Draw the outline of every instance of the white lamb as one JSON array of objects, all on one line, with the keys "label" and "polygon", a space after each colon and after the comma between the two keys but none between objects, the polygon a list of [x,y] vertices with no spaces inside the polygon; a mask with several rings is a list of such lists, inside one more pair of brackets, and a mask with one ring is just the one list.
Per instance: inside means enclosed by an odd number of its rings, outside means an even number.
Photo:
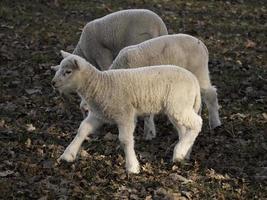
[{"label": "white lamb", "polygon": [[[221,125],[218,109],[219,109],[217,97],[216,88],[211,85],[209,74],[208,63],[209,57],[207,48],[200,40],[192,36],[184,34],[176,34],[172,35],[168,35],[162,36],[145,41],[139,44],[126,47],[122,49],[112,64],[111,69],[133,68],[156,65],[175,65],[180,66],[192,72],[198,79],[202,94],[209,113],[209,122],[211,129]],[[145,118],[144,131],[146,139],[151,139],[156,136],[155,125],[154,126],[153,116]]]},{"label": "white lamb", "polygon": [[149,10],[143,9],[131,9],[127,10],[124,10],[112,13],[98,19],[96,19],[86,24],[86,25],[83,29],[81,36],[73,54],[81,56],[89,62],[96,67],[101,70],[107,70],[110,66],[115,58],[118,54],[121,49],[127,46],[137,44],[146,40],[163,35],[169,34],[168,33],[167,29],[162,19],[155,13]]},{"label": "white lamb", "polygon": [[79,128],[77,135],[58,160],[64,160],[70,162],[74,161],[81,145],[85,138],[105,122],[117,124],[119,131],[119,139],[124,151],[126,159],[126,169],[128,173],[139,173],[139,164],[134,149],[134,133],[136,118],[141,115],[161,113],[165,113],[178,130],[179,136],[179,141],[174,148],[173,161],[178,161],[189,157],[191,148],[202,127],[202,120],[198,113],[201,104],[200,89],[198,82],[194,75],[190,72],[182,68],[175,66],[156,66],[133,69],[120,69],[116,70],[100,71],[93,66],[81,57],[61,51],[63,58],[52,82],[55,88],[62,92],[67,93],[75,91],[86,101],[90,108],[90,112],[86,119],[83,120]]}]

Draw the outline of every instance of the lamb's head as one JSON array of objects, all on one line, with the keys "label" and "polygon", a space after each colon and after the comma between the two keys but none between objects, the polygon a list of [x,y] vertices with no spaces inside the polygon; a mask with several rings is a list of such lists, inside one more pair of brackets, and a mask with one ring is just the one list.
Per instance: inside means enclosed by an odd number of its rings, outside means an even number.
[{"label": "lamb's head", "polygon": [[53,87],[59,91],[61,93],[68,93],[75,92],[79,86],[81,78],[83,64],[85,61],[84,59],[78,56],[68,53],[64,51],[61,51],[61,55],[63,56],[63,60],[61,61],[60,65],[50,67],[56,71],[54,78],[52,79],[52,83]]}]

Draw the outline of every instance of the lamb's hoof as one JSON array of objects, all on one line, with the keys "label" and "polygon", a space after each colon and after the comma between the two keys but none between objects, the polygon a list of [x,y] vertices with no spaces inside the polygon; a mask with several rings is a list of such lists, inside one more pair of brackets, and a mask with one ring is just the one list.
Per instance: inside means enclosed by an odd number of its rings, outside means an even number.
[{"label": "lamb's hoof", "polygon": [[136,166],[132,166],[126,167],[126,170],[128,174],[138,174],[140,172],[140,168],[139,165],[134,165]]},{"label": "lamb's hoof", "polygon": [[57,161],[60,163],[62,161],[70,162],[74,162],[76,158],[76,157],[73,153],[69,151],[65,151],[59,158]]},{"label": "lamb's hoof", "polygon": [[188,152],[185,157],[184,159],[188,161],[189,159],[190,161],[190,156],[191,152]]},{"label": "lamb's hoof", "polygon": [[181,163],[185,161],[186,157],[187,156],[176,156],[178,157],[173,157],[172,162],[175,163]]},{"label": "lamb's hoof", "polygon": [[221,126],[223,124],[219,121],[213,121],[215,122],[211,122],[210,125],[211,130],[217,129],[216,128]]},{"label": "lamb's hoof", "polygon": [[222,125],[217,127],[212,130],[211,131],[212,134],[218,134],[216,135],[223,134],[228,134],[230,133],[226,131],[225,132],[226,128],[223,123]]},{"label": "lamb's hoof", "polygon": [[155,136],[150,134],[146,134],[144,139],[147,141],[149,141],[153,139],[154,137],[155,139]]},{"label": "lamb's hoof", "polygon": [[147,132],[146,130],[144,136],[145,140],[151,140],[156,137],[156,131],[154,130],[148,130]]}]

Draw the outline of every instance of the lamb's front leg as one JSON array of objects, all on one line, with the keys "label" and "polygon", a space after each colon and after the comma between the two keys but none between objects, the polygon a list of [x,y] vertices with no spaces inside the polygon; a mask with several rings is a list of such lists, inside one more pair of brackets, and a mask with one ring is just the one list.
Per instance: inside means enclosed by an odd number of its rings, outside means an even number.
[{"label": "lamb's front leg", "polygon": [[139,173],[140,169],[139,168],[139,163],[136,157],[136,155],[134,149],[134,139],[133,132],[134,134],[135,125],[134,120],[127,120],[127,118],[123,124],[119,124],[118,129],[119,127],[119,139],[122,147],[123,147],[125,155],[126,163],[126,171],[129,173]]},{"label": "lamb's front leg", "polygon": [[76,158],[78,152],[83,142],[87,137],[88,135],[93,133],[96,129],[102,125],[102,121],[100,119],[96,118],[92,112],[90,112],[86,119],[84,119],[80,125],[79,129],[77,134],[73,140],[70,144],[65,150],[58,160],[58,161],[63,160],[64,160],[68,162],[73,162]]}]

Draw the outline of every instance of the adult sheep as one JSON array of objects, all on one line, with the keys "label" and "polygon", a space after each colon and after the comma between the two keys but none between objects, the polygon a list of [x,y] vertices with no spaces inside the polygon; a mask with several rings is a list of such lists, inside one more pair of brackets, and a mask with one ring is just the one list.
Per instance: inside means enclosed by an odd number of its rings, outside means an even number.
[{"label": "adult sheep", "polygon": [[90,107],[90,112],[86,119],[83,120],[79,128],[76,136],[58,160],[64,160],[70,162],[74,161],[82,143],[92,132],[105,122],[117,124],[119,131],[119,139],[124,151],[126,159],[126,169],[128,173],[138,173],[140,168],[134,149],[134,132],[136,119],[139,115],[162,113],[166,114],[177,129],[179,134],[179,141],[174,148],[173,159],[174,162],[182,160],[189,157],[190,151],[195,140],[201,130],[202,124],[202,118],[197,114],[201,105],[200,89],[199,84],[195,76],[190,72],[182,68],[175,66],[157,66],[132,69],[127,69],[100,71],[93,66],[81,57],[62,51],[63,59],[52,81],[55,88],[64,93],[77,92]]},{"label": "adult sheep", "polygon": [[[180,66],[192,72],[198,79],[204,101],[208,109],[209,115],[209,122],[211,130],[221,125],[218,109],[219,109],[216,88],[211,84],[208,65],[209,55],[206,46],[198,39],[192,36],[184,34],[176,34],[172,35],[168,35],[162,36],[145,41],[139,44],[123,48],[114,61],[110,69],[133,68],[155,65],[166,65],[168,64]],[[153,115],[148,118],[145,118],[145,136],[147,139],[151,139],[156,136],[155,125],[154,126]]]}]

